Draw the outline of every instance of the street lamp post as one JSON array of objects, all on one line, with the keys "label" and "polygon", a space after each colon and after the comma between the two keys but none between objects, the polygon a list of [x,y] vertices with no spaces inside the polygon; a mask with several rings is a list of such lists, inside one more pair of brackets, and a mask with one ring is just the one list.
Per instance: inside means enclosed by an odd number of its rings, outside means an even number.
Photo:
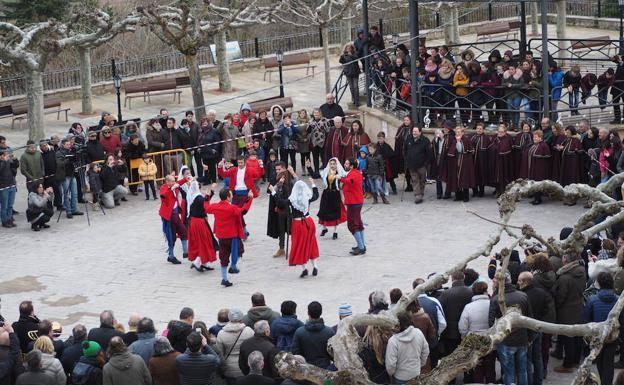
[{"label": "street lamp post", "polygon": [[284,55],[281,49],[276,50],[276,56],[278,64],[279,75],[280,89],[280,97],[283,98],[284,96],[283,74],[283,69],[282,67]]},{"label": "street lamp post", "polygon": [[122,120],[121,104],[121,97],[120,93],[122,82],[122,78],[117,72],[115,61],[115,59],[111,59],[112,75],[113,79],[115,90],[116,88],[117,104],[118,120],[118,124],[121,124]]},{"label": "street lamp post", "polygon": [[619,54],[620,56],[624,55],[624,25],[623,21],[624,15],[624,0],[620,0],[618,1],[619,5]]},{"label": "street lamp post", "polygon": [[394,48],[394,54],[396,57],[397,50],[397,46],[399,42],[399,34],[396,33],[392,35],[392,41]]}]

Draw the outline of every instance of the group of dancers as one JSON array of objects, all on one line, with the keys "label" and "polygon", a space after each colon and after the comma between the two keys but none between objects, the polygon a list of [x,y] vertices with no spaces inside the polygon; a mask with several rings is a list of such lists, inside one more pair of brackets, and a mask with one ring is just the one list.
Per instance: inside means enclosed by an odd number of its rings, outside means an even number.
[{"label": "group of dancers", "polygon": [[[319,223],[322,227],[321,236],[326,236],[329,227],[333,227],[333,239],[337,239],[337,226],[345,221],[356,242],[350,253],[352,255],[366,254],[366,249],[361,211],[364,199],[362,186],[363,178],[354,158],[347,159],[343,166],[337,158],[330,159],[325,168],[315,173],[308,161],[306,166],[310,175],[309,184],[299,178],[292,168],[271,157],[267,168],[260,161],[239,156],[235,165],[223,160],[218,164],[218,173],[226,186],[219,191],[219,203],[212,202],[216,185],[202,187],[186,165],[176,174],[167,175],[160,189],[161,203],[159,211],[167,244],[168,262],[175,264],[182,264],[173,252],[177,238],[182,243],[183,257],[191,262],[190,268],[201,273],[215,269],[210,265],[219,259],[222,286],[229,287],[233,285],[228,275],[240,273],[237,263],[244,253],[244,242],[248,235],[244,217],[249,211],[253,200],[259,196],[258,186],[266,170],[268,183],[269,207],[267,233],[270,237],[279,239],[280,247],[275,257],[287,256],[289,266],[303,266],[299,277],[317,276],[319,271],[317,260],[319,256],[315,222],[310,215],[310,203],[319,199],[319,191],[314,182],[314,178],[321,178],[324,185],[318,213]],[[208,220],[208,214],[215,216],[213,227]],[[288,254],[284,249],[288,244],[289,236],[291,240]]]}]

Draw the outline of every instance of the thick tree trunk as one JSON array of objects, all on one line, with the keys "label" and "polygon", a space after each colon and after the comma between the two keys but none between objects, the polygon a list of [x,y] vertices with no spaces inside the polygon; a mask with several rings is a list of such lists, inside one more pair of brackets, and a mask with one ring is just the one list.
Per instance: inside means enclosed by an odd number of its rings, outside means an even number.
[{"label": "thick tree trunk", "polygon": [[567,52],[565,49],[569,43],[565,40],[567,37],[567,27],[566,23],[567,17],[567,6],[566,0],[557,0],[556,5],[557,14],[556,17],[556,25],[557,39],[563,39],[558,41],[559,51],[557,57],[562,61],[558,64],[561,68],[564,64],[563,60],[567,58]]},{"label": "thick tree trunk", "polygon": [[226,50],[226,32],[221,30],[215,37],[216,54],[219,86],[219,90],[225,92],[232,92],[232,87],[229,68],[229,63],[227,59]]},{"label": "thick tree trunk", "polygon": [[29,139],[33,140],[37,142],[45,137],[44,126],[44,99],[43,76],[42,72],[38,70],[30,70],[25,73],[27,86],[27,99],[28,109],[27,114],[29,133]]},{"label": "thick tree trunk", "polygon": [[343,45],[348,43],[352,41],[352,36],[351,32],[352,28],[351,9],[350,9],[345,12],[345,18],[342,22],[341,35],[341,41]]},{"label": "thick tree trunk", "polygon": [[451,12],[452,17],[453,33],[453,44],[460,44],[460,40],[459,21],[459,9],[457,5],[453,5],[451,8],[452,14]]},{"label": "thick tree trunk", "polygon": [[81,94],[82,102],[82,114],[93,114],[92,97],[92,88],[91,65],[91,56],[90,58],[91,48],[78,48],[78,54],[80,65]]},{"label": "thick tree trunk", "polygon": [[534,37],[535,36],[539,35],[538,16],[538,3],[536,2],[531,2],[529,6],[530,6],[531,22],[531,33]]},{"label": "thick tree trunk", "polygon": [[323,50],[324,66],[325,88],[325,93],[330,93],[332,88],[331,81],[330,69],[329,50],[329,34],[327,25],[321,26],[321,31],[323,38]]},{"label": "thick tree trunk", "polygon": [[447,5],[440,8],[442,21],[444,24],[443,30],[445,43],[447,45],[453,45],[459,43],[459,29],[456,10],[456,7]]},{"label": "thick tree trunk", "polygon": [[197,54],[193,55],[185,55],[185,60],[189,76],[194,108],[195,110],[195,116],[199,118],[205,116],[205,105],[202,86],[200,69],[199,68],[199,60]]}]

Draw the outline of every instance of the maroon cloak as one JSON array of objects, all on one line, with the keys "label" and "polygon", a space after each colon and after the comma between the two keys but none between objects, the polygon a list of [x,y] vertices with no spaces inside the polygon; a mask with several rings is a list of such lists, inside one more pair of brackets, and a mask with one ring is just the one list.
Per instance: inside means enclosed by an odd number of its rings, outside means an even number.
[{"label": "maroon cloak", "polygon": [[579,183],[580,181],[581,160],[582,146],[580,140],[575,137],[567,137],[563,144],[564,148],[561,155],[560,176],[560,184],[563,186],[574,183]]},{"label": "maroon cloak", "polygon": [[496,136],[492,140],[488,153],[490,185],[503,189],[514,180],[514,176],[512,154],[513,139],[507,134],[501,137]]},{"label": "maroon cloak", "polygon": [[474,156],[475,151],[468,136],[462,136],[460,140],[462,149],[461,153],[457,147],[458,142],[455,136],[450,136],[448,150],[446,154],[447,163],[447,190],[455,192],[459,190],[473,188],[475,187]]},{"label": "maroon cloak", "polygon": [[406,135],[409,134],[410,127],[404,125],[400,125],[395,136],[394,155],[394,171],[397,175],[405,172],[404,146],[405,140]]},{"label": "maroon cloak", "polygon": [[488,176],[488,148],[491,142],[491,137],[485,134],[474,134],[471,138],[471,143],[474,150],[474,163],[475,185],[482,186],[488,185],[489,181]]},{"label": "maroon cloak", "polygon": [[[450,142],[450,138],[454,136],[454,131],[451,131],[443,136],[442,141],[442,148],[440,154],[440,159],[437,159],[438,167],[438,178],[444,182],[448,184],[448,159],[447,154],[449,150]],[[434,148],[434,155],[436,152],[436,148]],[[447,189],[450,193],[452,190]]]},{"label": "maroon cloak", "polygon": [[347,134],[348,130],[347,128],[343,126],[338,131],[335,127],[331,127],[326,139],[325,143],[324,160],[325,165],[330,159],[334,157],[338,158],[341,163],[346,159],[342,158],[343,153],[342,142],[342,138]]},{"label": "maroon cloak", "polygon": [[513,164],[514,178],[519,178],[522,173],[521,169],[522,167],[523,154],[533,145],[533,138],[531,133],[525,132],[521,132],[516,135],[513,140],[513,144],[512,153]]},{"label": "maroon cloak", "polygon": [[524,153],[523,160],[524,166],[522,168],[526,170],[527,174],[520,177],[537,181],[545,180],[549,179],[551,167],[550,163],[551,161],[551,152],[547,143],[543,141],[542,142],[534,144],[530,147],[528,151]]},{"label": "maroon cloak", "polygon": [[342,148],[343,153],[342,156],[341,161],[351,158],[356,158],[359,151],[362,146],[367,145],[371,143],[369,136],[365,132],[359,133],[355,133],[350,131],[345,135],[343,135]]},{"label": "maroon cloak", "polygon": [[566,138],[564,135],[556,135],[558,136],[553,136],[552,141],[551,151],[552,161],[551,180],[555,181],[560,183],[561,171],[562,156],[563,150],[559,150],[554,147],[558,145],[563,145]]}]

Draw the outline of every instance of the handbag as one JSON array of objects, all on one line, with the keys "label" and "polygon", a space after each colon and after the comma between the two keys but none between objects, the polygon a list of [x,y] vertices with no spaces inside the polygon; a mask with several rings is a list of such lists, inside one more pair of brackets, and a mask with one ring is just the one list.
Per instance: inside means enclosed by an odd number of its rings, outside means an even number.
[{"label": "handbag", "polygon": [[245,327],[243,327],[239,333],[236,339],[226,355],[223,359],[221,365],[219,366],[217,371],[221,378],[225,379],[226,378],[225,373],[225,367],[227,359],[228,359],[232,352],[236,344],[240,338],[242,334],[242,333],[245,329]]}]

